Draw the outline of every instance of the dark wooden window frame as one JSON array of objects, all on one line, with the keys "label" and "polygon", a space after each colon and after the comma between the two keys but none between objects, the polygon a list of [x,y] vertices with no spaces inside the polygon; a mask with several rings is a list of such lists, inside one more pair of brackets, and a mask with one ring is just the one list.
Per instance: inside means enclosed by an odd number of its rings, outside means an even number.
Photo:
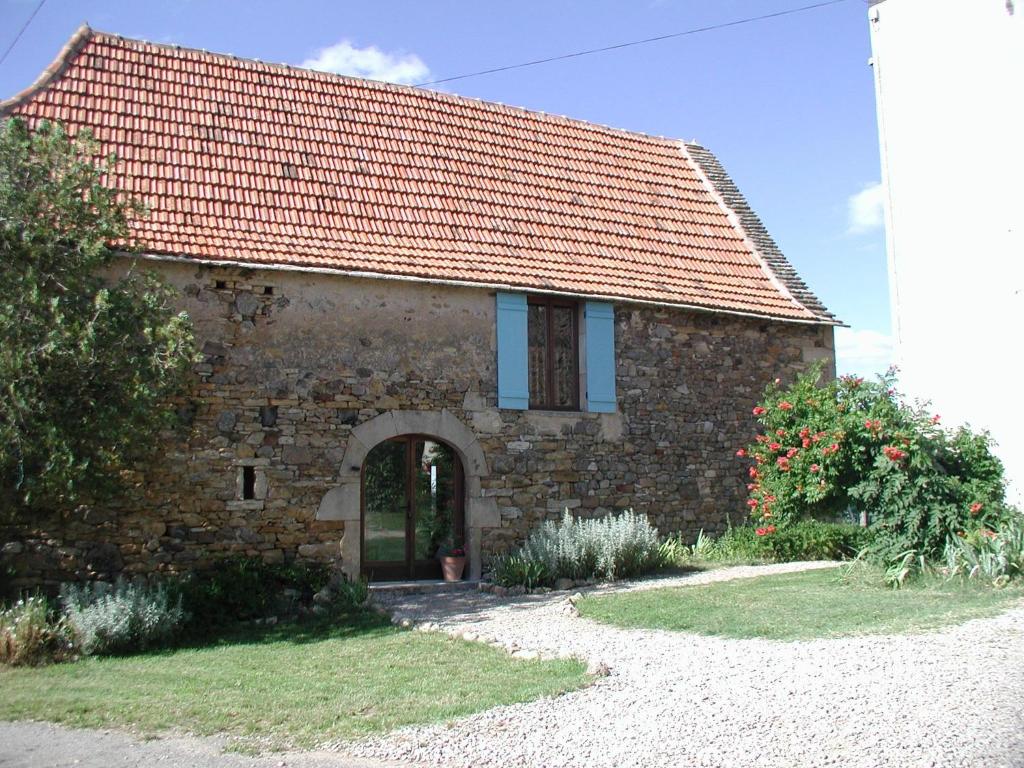
[{"label": "dark wooden window frame", "polygon": [[461,457],[448,442],[427,434],[414,433],[389,438],[386,442],[404,443],[405,449],[406,535],[405,542],[405,562],[368,561],[365,557],[365,530],[366,523],[365,480],[366,460],[362,465],[360,473],[360,559],[362,575],[371,580],[381,581],[429,579],[441,579],[440,560],[416,560],[415,555],[415,523],[412,505],[415,501],[415,470],[414,453],[416,441],[426,440],[442,443],[451,448],[456,459],[454,463],[454,484],[453,537],[465,545],[465,476]]},{"label": "dark wooden window frame", "polygon": [[[532,295],[527,297],[527,305],[546,306],[545,353],[545,401],[539,404],[529,403],[529,410],[564,411],[580,411],[580,344],[579,321],[579,302],[567,298],[555,296],[536,296]],[[557,307],[572,309],[572,352],[570,356],[572,363],[572,402],[568,405],[555,405],[555,370],[553,348],[554,326],[554,314],[552,310]]]}]

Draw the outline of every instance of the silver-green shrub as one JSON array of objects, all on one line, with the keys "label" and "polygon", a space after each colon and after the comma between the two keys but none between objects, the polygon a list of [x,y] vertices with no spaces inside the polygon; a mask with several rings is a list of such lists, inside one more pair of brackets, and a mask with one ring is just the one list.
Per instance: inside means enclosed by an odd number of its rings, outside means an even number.
[{"label": "silver-green shrub", "polygon": [[567,509],[560,521],[547,521],[530,535],[520,550],[495,562],[494,577],[496,582],[509,586],[519,583],[528,575],[533,583],[552,583],[560,578],[613,580],[637,575],[657,568],[660,564],[658,532],[644,516],[635,514],[632,510],[598,519],[574,518]]},{"label": "silver-green shrub", "polygon": [[173,600],[163,585],[134,584],[120,577],[113,585],[101,582],[63,585],[61,589],[61,602],[67,621],[75,635],[80,648],[84,654],[109,654],[130,652],[163,645],[171,639],[183,623],[185,616],[180,597]]}]

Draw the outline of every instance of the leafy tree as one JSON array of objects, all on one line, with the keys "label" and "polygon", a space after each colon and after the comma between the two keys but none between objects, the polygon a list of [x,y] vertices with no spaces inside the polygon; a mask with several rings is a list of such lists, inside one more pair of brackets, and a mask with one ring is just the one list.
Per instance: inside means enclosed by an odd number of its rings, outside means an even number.
[{"label": "leafy tree", "polygon": [[84,132],[71,139],[60,126],[44,123],[31,132],[17,119],[0,124],[0,487],[0,510],[10,514],[29,509],[62,507],[81,499],[97,499],[116,488],[120,471],[146,455],[174,414],[168,402],[182,391],[195,354],[189,318],[172,310],[172,291],[151,274],[140,274],[133,261],[113,259],[131,248],[127,218],[144,212],[101,183],[116,160],[98,157],[96,143]]},{"label": "leafy tree", "polygon": [[852,514],[870,520],[873,543],[871,550],[880,560],[890,560],[909,551],[933,560],[941,555],[948,540],[963,533],[995,526],[1008,514],[1004,499],[1003,466],[992,452],[990,436],[961,427],[953,431],[942,428],[939,417],[901,402],[892,370],[874,383],[853,376],[820,384],[820,365],[784,387],[778,382],[769,385],[754,412],[763,431],[736,455],[753,460],[748,468],[748,505],[760,536],[768,536],[789,523],[809,516],[831,518]]}]

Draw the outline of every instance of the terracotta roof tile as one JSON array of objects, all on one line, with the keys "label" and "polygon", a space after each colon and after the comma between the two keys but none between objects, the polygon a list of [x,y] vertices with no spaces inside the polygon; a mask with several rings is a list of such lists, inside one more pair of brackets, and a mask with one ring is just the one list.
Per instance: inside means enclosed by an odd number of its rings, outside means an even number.
[{"label": "terracotta roof tile", "polygon": [[149,254],[270,266],[289,266],[471,283],[681,305],[811,322],[836,322],[795,274],[712,155],[701,147],[456,96],[121,38],[82,28],[36,85],[0,106],[0,113],[20,115],[31,125],[42,119],[60,120],[73,132],[85,128],[122,161],[109,182],[143,202],[151,213],[132,222],[132,233]]}]

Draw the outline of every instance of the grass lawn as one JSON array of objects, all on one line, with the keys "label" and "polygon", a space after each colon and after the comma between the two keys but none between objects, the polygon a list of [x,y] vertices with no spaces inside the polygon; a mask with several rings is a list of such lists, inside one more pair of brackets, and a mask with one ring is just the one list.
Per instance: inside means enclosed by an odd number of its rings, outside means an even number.
[{"label": "grass lawn", "polygon": [[921,631],[997,614],[1024,596],[1020,586],[998,590],[977,585],[925,580],[896,591],[884,586],[878,573],[837,568],[732,580],[710,584],[588,597],[577,604],[582,616],[623,627],[666,629],[737,638],[761,638],[791,640]]},{"label": "grass lawn", "polygon": [[262,746],[307,748],[325,740],[355,738],[406,725],[453,718],[503,704],[519,702],[578,688],[588,683],[584,665],[576,661],[520,661],[490,647],[433,634],[398,630],[376,615],[364,615],[345,626],[318,629],[296,625],[243,633],[208,646],[112,658],[88,658],[78,662],[31,669],[0,667],[0,720],[39,719],[83,727],[121,726],[150,733],[173,728],[201,734],[225,733],[240,738],[235,745],[244,747],[249,736],[258,738]]}]

